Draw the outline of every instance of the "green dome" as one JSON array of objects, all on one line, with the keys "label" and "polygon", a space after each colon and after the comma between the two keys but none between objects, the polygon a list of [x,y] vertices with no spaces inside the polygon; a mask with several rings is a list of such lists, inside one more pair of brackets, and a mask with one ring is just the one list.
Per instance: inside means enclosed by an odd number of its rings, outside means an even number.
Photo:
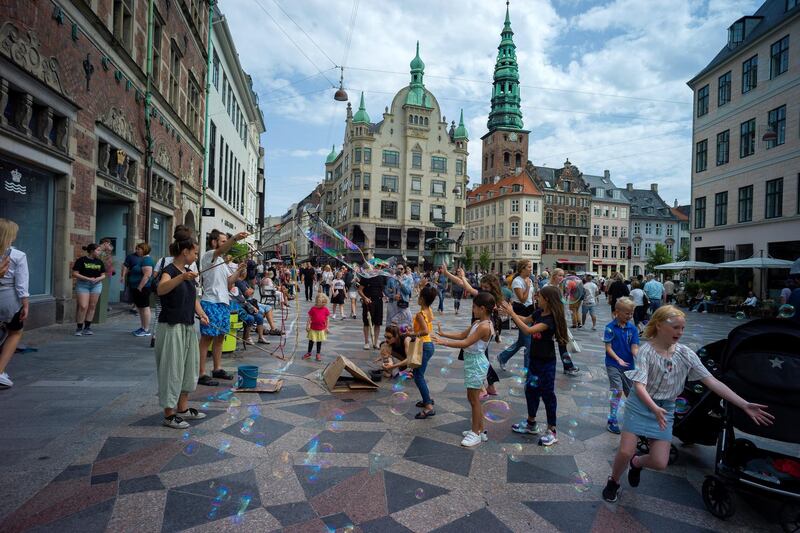
[{"label": "green dome", "polygon": [[327,164],[334,162],[338,156],[338,154],[335,149],[335,144],[334,146],[333,144],[331,153],[327,156],[326,163]]},{"label": "green dome", "polygon": [[416,54],[415,58],[411,61],[410,66],[413,72],[415,70],[420,70],[420,71],[424,70],[425,64],[421,59],[419,55],[419,41],[417,41],[416,48]]},{"label": "green dome", "polygon": [[364,94],[362,90],[359,109],[354,116],[353,123],[364,123],[368,124],[371,122],[368,114],[365,108]]},{"label": "green dome", "polygon": [[461,112],[459,124],[455,131],[454,135],[454,139],[463,139],[468,140],[468,135],[467,130],[464,124],[463,117],[463,108]]}]

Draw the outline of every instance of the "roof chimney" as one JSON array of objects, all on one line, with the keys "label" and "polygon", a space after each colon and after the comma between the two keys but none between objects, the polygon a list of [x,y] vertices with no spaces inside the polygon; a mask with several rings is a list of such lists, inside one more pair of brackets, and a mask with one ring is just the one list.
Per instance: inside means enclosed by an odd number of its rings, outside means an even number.
[{"label": "roof chimney", "polygon": [[627,191],[633,191],[633,184],[631,183],[627,183],[626,186]]},{"label": "roof chimney", "polygon": [[608,170],[604,170],[604,178],[606,179],[610,179],[610,171]]},{"label": "roof chimney", "polygon": [[655,193],[658,193],[658,184],[656,183],[654,183],[650,185],[650,190]]},{"label": "roof chimney", "polygon": [[678,206],[678,202],[677,197],[674,201],[674,208],[677,208]]}]

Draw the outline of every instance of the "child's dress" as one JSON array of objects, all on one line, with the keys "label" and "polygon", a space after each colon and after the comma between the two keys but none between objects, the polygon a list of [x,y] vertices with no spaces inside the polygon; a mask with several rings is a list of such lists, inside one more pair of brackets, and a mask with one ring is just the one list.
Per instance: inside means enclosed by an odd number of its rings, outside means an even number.
[{"label": "child's dress", "polygon": [[[488,342],[480,339],[463,350],[464,366],[464,380],[466,389],[479,389],[483,386],[483,382],[486,377],[489,367],[489,361],[485,353],[488,348]],[[472,326],[468,336],[474,332],[482,322],[477,320]],[[492,336],[494,336],[494,329],[490,321],[486,320],[492,331]]]},{"label": "child's dress", "polygon": [[308,340],[316,342],[322,342],[327,339],[326,328],[326,321],[330,313],[327,307],[321,307],[313,306],[308,312],[310,319],[310,329],[307,333]]}]

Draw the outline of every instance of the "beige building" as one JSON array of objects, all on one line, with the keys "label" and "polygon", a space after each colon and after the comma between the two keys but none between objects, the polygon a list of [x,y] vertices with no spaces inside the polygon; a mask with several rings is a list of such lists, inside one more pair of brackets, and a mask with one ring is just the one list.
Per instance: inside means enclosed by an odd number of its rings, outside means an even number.
[{"label": "beige building", "polygon": [[365,107],[363,93],[358,111],[354,115],[348,103],[343,149],[339,151],[333,150],[326,160],[322,197],[321,215],[327,223],[336,228],[358,245],[367,254],[385,258],[394,256],[415,264],[433,260],[433,251],[425,242],[436,236],[437,229],[433,222],[440,220],[455,223],[449,231],[451,238],[456,239],[464,232],[465,200],[467,177],[468,138],[462,115],[458,127],[453,121],[449,127],[436,98],[423,85],[424,65],[418,53],[411,63],[411,83],[399,91],[384,112],[380,122],[372,123]]},{"label": "beige building", "polygon": [[591,214],[590,220],[591,228],[591,268],[587,270],[597,273],[607,278],[618,272],[626,275],[630,275],[628,256],[628,249],[630,245],[629,228],[629,217],[630,203],[621,189],[616,186],[611,179],[609,170],[605,170],[603,176],[595,176],[583,174],[583,179],[592,193]]},{"label": "beige building", "polygon": [[[800,4],[796,0],[768,0],[751,16],[742,17],[730,26],[727,43],[706,68],[688,82],[695,94],[693,137],[692,200],[691,207],[692,259],[713,262],[745,258],[763,253],[778,258],[794,260],[800,255],[800,186],[798,182],[800,170]],[[777,289],[785,272],[775,271],[769,289]]]},{"label": "beige building", "polygon": [[492,259],[490,270],[503,273],[515,267],[517,261],[524,258],[532,261],[534,273],[540,271],[542,232],[542,195],[525,170],[515,176],[509,176],[490,183],[485,183],[468,192],[466,244],[474,250],[476,259],[484,249],[490,254]]}]

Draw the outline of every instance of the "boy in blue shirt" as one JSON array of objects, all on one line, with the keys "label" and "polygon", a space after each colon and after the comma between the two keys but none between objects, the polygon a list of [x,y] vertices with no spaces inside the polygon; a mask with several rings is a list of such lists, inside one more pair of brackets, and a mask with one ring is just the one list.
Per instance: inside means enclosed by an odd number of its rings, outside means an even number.
[{"label": "boy in blue shirt", "polygon": [[614,315],[615,319],[606,326],[604,332],[605,354],[606,352],[605,363],[610,386],[610,412],[607,425],[608,431],[616,434],[620,434],[617,418],[618,407],[623,393],[627,397],[631,390],[631,381],[623,372],[634,369],[634,359],[638,352],[639,344],[639,334],[638,329],[632,321],[635,304],[629,297],[622,297],[616,301]]}]

